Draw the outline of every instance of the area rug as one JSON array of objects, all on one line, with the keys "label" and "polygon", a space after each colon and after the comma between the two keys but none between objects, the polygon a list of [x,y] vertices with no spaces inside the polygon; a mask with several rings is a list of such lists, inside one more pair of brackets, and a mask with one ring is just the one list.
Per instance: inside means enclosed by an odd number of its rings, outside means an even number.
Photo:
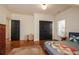
[{"label": "area rug", "polygon": [[42,48],[38,45],[34,46],[29,46],[25,47],[15,48],[8,54],[10,55],[44,55],[44,50],[43,52]]}]

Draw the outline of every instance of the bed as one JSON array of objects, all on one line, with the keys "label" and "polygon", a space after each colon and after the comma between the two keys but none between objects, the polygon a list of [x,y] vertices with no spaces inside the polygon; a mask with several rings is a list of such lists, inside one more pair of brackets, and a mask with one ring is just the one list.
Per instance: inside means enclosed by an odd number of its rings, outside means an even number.
[{"label": "bed", "polygon": [[[54,47],[55,44],[52,43],[53,41],[47,41],[47,42],[45,42],[44,47],[45,50],[49,55],[73,55],[73,54],[76,54],[79,55],[79,45],[75,43],[75,44],[71,42],[68,41],[63,41],[63,42],[66,48],[64,49],[64,51],[63,51],[63,49],[60,49],[60,47],[56,48]],[[66,50],[68,48],[69,50]],[[59,43],[57,45],[59,45]],[[70,49],[72,49],[71,51]],[[59,52],[58,50],[60,50]],[[67,53],[65,53],[67,51]],[[62,46],[63,44],[61,46]],[[65,52],[64,51],[65,51]],[[74,52],[74,53],[73,52]]]},{"label": "bed", "polygon": [[[69,32],[69,39],[61,42],[64,43],[64,45],[68,46],[69,48],[73,48],[73,49],[75,52],[73,54],[76,54],[79,55],[79,33],[76,33],[76,32]],[[51,46],[51,44],[54,45],[52,44],[53,43],[53,41],[48,41],[44,43],[44,48],[46,52],[48,53],[49,55],[64,55],[64,53],[63,52],[61,53],[57,51],[58,50]],[[56,42],[56,44],[59,44],[59,41]],[[74,37],[72,37],[73,35]],[[76,37],[74,38],[74,37]]]}]

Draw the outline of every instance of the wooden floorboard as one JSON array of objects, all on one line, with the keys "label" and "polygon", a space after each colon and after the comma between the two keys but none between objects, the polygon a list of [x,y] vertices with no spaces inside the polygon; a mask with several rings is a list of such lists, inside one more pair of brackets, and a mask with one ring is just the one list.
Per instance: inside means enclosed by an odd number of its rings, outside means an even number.
[{"label": "wooden floorboard", "polygon": [[31,45],[33,46],[22,47],[18,48],[14,48],[10,53],[9,55],[45,55],[45,54],[40,45]]},{"label": "wooden floorboard", "polygon": [[30,41],[20,41],[21,45],[20,43],[20,46],[16,46],[18,45],[14,43],[14,47],[13,45],[12,47],[13,43],[11,42],[12,45],[11,44],[11,50],[6,54],[9,54],[14,48],[27,47],[37,45],[41,47],[43,52],[44,52],[45,55],[47,55],[47,53],[44,49],[44,44],[45,40],[39,41],[40,42],[35,42],[32,40]]}]

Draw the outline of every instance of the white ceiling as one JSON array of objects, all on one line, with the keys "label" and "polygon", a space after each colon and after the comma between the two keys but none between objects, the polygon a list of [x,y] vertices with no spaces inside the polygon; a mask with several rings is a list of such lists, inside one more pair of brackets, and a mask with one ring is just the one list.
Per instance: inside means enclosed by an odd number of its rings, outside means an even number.
[{"label": "white ceiling", "polygon": [[47,5],[47,9],[45,10],[42,9],[40,4],[9,4],[5,6],[11,11],[15,13],[27,14],[31,14],[38,13],[50,14],[54,15],[59,13],[71,7],[73,5],[61,4],[49,4]]}]

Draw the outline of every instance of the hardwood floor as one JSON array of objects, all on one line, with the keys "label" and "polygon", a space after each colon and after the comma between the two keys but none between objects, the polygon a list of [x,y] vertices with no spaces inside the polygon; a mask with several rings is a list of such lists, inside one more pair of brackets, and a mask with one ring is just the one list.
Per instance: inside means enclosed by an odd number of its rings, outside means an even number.
[{"label": "hardwood floor", "polygon": [[[14,49],[16,48],[27,47],[40,46],[41,49],[37,50],[40,51],[41,51],[42,48],[43,54],[43,55],[47,55],[47,54],[43,47],[44,46],[44,42],[46,41],[34,41],[32,40],[28,41],[22,40],[18,42],[20,43],[20,45],[16,45],[19,43],[16,44],[11,42],[12,45],[11,46],[8,52],[6,53],[8,54]],[[14,44],[14,45],[13,46],[13,44]],[[39,52],[39,54],[40,54],[40,53]]]},{"label": "hardwood floor", "polygon": [[10,53],[9,55],[45,55],[44,51],[42,50],[41,46],[37,45],[31,45],[33,46],[22,47],[18,48],[14,48]]}]

